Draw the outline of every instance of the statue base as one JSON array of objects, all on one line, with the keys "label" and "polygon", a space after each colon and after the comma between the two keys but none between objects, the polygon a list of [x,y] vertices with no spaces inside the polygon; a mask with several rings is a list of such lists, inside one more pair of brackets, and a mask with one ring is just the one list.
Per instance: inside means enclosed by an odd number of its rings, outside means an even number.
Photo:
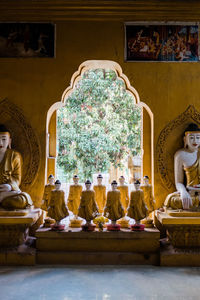
[{"label": "statue base", "polygon": [[131,230],[134,231],[144,231],[145,225],[143,224],[133,224],[135,225],[131,225]]},{"label": "statue base", "polygon": [[9,248],[16,247],[20,245],[25,241],[29,234],[29,230],[33,232],[34,231],[38,228],[40,224],[37,226],[34,225],[37,224],[40,219],[42,212],[40,209],[30,209],[24,210],[8,211],[2,209],[0,210],[3,215],[0,215],[0,248]]},{"label": "statue base", "polygon": [[118,224],[108,224],[107,226],[107,230],[110,231],[120,231],[121,226]]},{"label": "statue base", "polygon": [[65,225],[63,224],[52,224],[50,225],[51,229],[51,230],[56,231],[63,231],[65,229]]},{"label": "statue base", "polygon": [[83,221],[79,219],[72,219],[71,221],[70,219],[70,223],[69,227],[74,228],[80,228],[82,224]]},{"label": "statue base", "polygon": [[94,231],[96,227],[96,225],[90,224],[85,224],[80,227],[82,227],[82,231]]},{"label": "statue base", "polygon": [[[183,248],[200,247],[200,217],[197,215],[200,213],[195,214],[195,212],[186,211],[182,210],[179,211],[175,210],[170,210],[170,215],[167,210],[164,212],[157,210],[155,214],[156,222],[162,226],[164,230],[166,230],[167,235],[171,244],[175,247],[179,248]],[[189,214],[192,213],[192,216]]]},{"label": "statue base", "polygon": [[119,220],[118,219],[117,224],[119,224],[121,228],[130,228],[129,220],[128,220],[124,218],[123,218]]},{"label": "statue base", "polygon": [[153,220],[149,218],[145,218],[141,220],[140,223],[145,225],[145,228],[153,228],[154,227]]}]

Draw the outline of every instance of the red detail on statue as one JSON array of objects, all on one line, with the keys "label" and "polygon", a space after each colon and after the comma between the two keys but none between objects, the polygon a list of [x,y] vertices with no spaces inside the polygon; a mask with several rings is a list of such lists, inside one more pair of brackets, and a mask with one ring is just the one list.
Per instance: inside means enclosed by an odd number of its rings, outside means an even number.
[{"label": "red detail on statue", "polygon": [[96,227],[96,225],[90,224],[85,224],[80,227],[82,227],[82,231],[94,231]]},{"label": "red detail on statue", "polygon": [[61,231],[65,229],[65,225],[63,224],[58,224],[60,225],[56,224],[51,224],[50,226],[52,230],[57,231]]},{"label": "red detail on statue", "polygon": [[145,225],[143,224],[133,224],[135,225],[131,225],[131,231],[144,231]]},{"label": "red detail on statue", "polygon": [[108,225],[107,226],[107,230],[110,231],[120,231],[121,226],[118,224],[110,224]]}]

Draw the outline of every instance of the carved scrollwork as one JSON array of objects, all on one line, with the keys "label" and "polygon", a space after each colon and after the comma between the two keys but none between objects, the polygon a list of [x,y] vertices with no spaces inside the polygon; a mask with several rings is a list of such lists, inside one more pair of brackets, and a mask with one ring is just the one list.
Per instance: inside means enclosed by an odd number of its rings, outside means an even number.
[{"label": "carved scrollwork", "polygon": [[156,162],[157,166],[160,176],[162,182],[166,189],[171,192],[175,190],[174,177],[174,168],[173,164],[175,152],[183,146],[183,133],[185,129],[191,122],[196,123],[200,126],[200,114],[193,105],[189,105],[186,111],[181,114],[175,119],[168,123],[166,127],[162,130],[158,139],[156,147]]},{"label": "carved scrollwork", "polygon": [[15,149],[21,153],[23,160],[22,179],[21,186],[22,190],[26,191],[29,187],[33,184],[39,169],[40,164],[41,156],[40,148],[38,139],[33,129],[29,123],[24,116],[20,109],[14,104],[5,98],[4,100],[0,102],[0,123],[5,124],[8,129],[9,129],[11,133],[12,143],[12,148]]}]

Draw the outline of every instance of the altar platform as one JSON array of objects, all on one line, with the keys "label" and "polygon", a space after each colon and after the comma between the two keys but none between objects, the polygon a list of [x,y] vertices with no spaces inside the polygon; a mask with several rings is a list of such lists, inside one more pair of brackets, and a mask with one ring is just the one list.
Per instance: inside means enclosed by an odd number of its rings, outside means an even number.
[{"label": "altar platform", "polygon": [[142,232],[133,232],[127,229],[123,229],[118,232],[110,232],[105,229],[102,233],[97,231],[91,232],[82,232],[81,229],[71,228],[66,229],[65,231],[57,232],[47,228],[39,228],[36,233],[36,263],[39,264],[91,264],[130,265],[159,265],[160,257],[160,233],[157,229],[153,228],[146,229]]}]

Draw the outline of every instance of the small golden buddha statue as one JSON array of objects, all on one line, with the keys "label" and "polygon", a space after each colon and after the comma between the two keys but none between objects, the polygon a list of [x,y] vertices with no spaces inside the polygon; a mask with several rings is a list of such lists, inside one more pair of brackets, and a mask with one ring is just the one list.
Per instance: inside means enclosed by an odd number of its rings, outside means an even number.
[{"label": "small golden buddha statue", "polygon": [[22,170],[21,171],[22,165],[22,160],[21,156],[16,150],[10,149],[11,141],[10,132],[5,126],[1,124],[0,127],[0,204],[3,208],[8,209],[24,209],[33,204],[30,195],[26,193],[21,191],[19,187],[21,182]]},{"label": "small golden buddha statue", "polygon": [[79,183],[78,185],[79,179],[80,178],[76,175],[74,175],[73,178],[74,185],[70,185],[68,200],[68,209],[73,212],[73,213],[76,217],[78,213],[78,209],[80,204],[81,195],[82,191],[82,187]]},{"label": "small golden buddha statue", "polygon": [[89,180],[88,179],[85,183],[86,190],[82,191],[81,195],[81,199],[80,204],[78,211],[78,216],[84,219],[85,219],[87,224],[90,224],[93,219],[97,216],[99,212],[98,209],[96,202],[95,196],[95,192],[92,190],[91,189],[91,181]]},{"label": "small golden buddha statue", "polygon": [[[191,123],[186,129],[184,133],[184,147],[176,152],[174,158],[174,168],[175,182],[177,191],[167,196],[164,204],[167,208],[176,209],[183,209],[187,210],[199,206],[198,198],[197,195],[200,195],[200,153],[199,149],[200,145],[200,129],[197,124]],[[186,176],[186,186],[184,180],[184,179]]]},{"label": "small golden buddha statue", "polygon": [[150,184],[149,183],[149,178],[146,174],[143,179],[144,183],[145,184],[141,185],[141,189],[143,190],[144,194],[144,201],[148,209],[148,214],[149,214],[153,211],[155,210],[155,201],[153,197],[152,185]]},{"label": "small golden buddha statue", "polygon": [[117,220],[125,216],[124,208],[123,207],[121,201],[121,196],[120,192],[117,188],[117,182],[114,180],[111,184],[111,186],[112,190],[107,192],[107,199],[106,206],[104,210],[104,216],[111,220],[113,225],[115,225]]},{"label": "small golden buddha statue", "polygon": [[59,225],[61,220],[68,216],[69,215],[68,210],[65,203],[65,192],[59,188],[61,188],[61,182],[58,180],[56,180],[55,185],[55,189],[52,191],[51,192],[50,200],[48,210],[48,214],[52,219],[56,220],[56,225]]},{"label": "small golden buddha statue", "polygon": [[49,183],[46,185],[45,186],[44,190],[42,203],[41,208],[42,209],[46,211],[48,210],[51,194],[51,191],[55,189],[54,178],[53,174],[49,175],[48,180]]},{"label": "small golden buddha statue", "polygon": [[102,185],[103,177],[100,173],[97,177],[97,182],[99,183],[92,188],[94,188],[96,200],[99,210],[100,213],[103,213],[103,210],[106,203],[106,186]]},{"label": "small golden buddha statue", "polygon": [[144,199],[144,193],[142,189],[140,189],[140,181],[138,180],[134,182],[135,191],[132,191],[130,197],[130,204],[128,210],[127,216],[136,220],[136,224],[139,224],[141,219],[145,218],[147,216],[147,212],[148,210],[145,204]]},{"label": "small golden buddha statue", "polygon": [[125,213],[126,213],[128,205],[129,205],[129,196],[128,187],[129,186],[125,185],[125,180],[124,176],[120,176],[119,180],[120,184],[117,188],[120,192],[121,194],[121,201],[123,208],[124,206]]}]

